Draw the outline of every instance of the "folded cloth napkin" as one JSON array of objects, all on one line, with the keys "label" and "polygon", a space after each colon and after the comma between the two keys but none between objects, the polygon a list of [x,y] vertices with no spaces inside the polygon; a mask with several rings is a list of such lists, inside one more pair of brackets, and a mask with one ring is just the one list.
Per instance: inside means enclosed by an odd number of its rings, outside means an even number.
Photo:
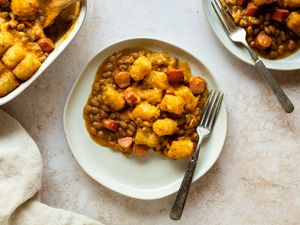
[{"label": "folded cloth napkin", "polygon": [[4,112],[0,110],[0,225],[101,225],[101,223],[77,214],[63,210],[52,208],[38,201],[40,197],[38,193],[41,188],[42,172],[42,159],[39,150],[37,146],[29,135],[17,121]]}]

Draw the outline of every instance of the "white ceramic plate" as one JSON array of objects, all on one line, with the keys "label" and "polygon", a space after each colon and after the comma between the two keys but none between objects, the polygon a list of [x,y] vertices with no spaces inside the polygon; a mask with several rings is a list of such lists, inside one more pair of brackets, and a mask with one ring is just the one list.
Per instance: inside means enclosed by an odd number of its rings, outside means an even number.
[{"label": "white ceramic plate", "polygon": [[[132,156],[126,157],[120,153],[97,145],[90,137],[85,127],[83,116],[83,109],[86,103],[91,90],[95,75],[100,64],[115,51],[130,47],[142,47],[159,51],[166,51],[173,55],[189,62],[194,74],[206,74],[205,78],[208,82],[208,89],[219,88],[208,69],[196,58],[182,49],[168,43],[162,41],[144,38],[138,38],[119,42],[108,47],[103,50],[90,61],[86,68],[76,81],[71,91],[65,106],[64,115],[64,127],[68,143],[75,157],[83,169],[94,179],[105,186],[115,191],[127,196],[139,199],[158,199],[170,195],[178,190],[186,168],[187,163],[187,159],[175,160],[164,158],[157,154],[151,153],[143,159],[138,159]],[[203,145],[198,166],[195,172],[194,181],[198,179],[206,173],[212,166],[220,155],[225,139],[227,128],[227,117],[225,104],[223,104],[213,133],[208,142]]]},{"label": "white ceramic plate", "polygon": [[20,94],[32,84],[47,68],[64,50],[70,43],[74,38],[79,31],[81,27],[82,26],[86,15],[87,7],[87,0],[81,0],[82,4],[79,16],[73,25],[70,31],[65,34],[59,41],[55,43],[56,48],[54,50],[42,64],[38,71],[28,80],[20,85],[19,87],[4,97],[0,98],[0,106],[5,104],[12,100]]},{"label": "white ceramic plate", "polygon": [[[212,28],[216,35],[224,46],[234,55],[241,60],[249,64],[254,65],[254,64],[249,54],[246,49],[235,44],[231,41],[225,32],[214,11],[211,5],[212,0],[203,0],[202,3],[203,11],[206,16],[208,22]],[[294,54],[286,58],[278,60],[274,60],[262,59],[265,64],[267,68],[277,70],[293,70],[300,69],[300,50]]]}]

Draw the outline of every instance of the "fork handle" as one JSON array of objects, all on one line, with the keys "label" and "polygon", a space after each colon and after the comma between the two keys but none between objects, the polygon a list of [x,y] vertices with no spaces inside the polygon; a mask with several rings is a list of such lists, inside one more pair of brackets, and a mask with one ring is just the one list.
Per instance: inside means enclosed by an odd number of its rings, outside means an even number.
[{"label": "fork handle", "polygon": [[290,113],[294,111],[294,106],[288,97],[285,93],[281,88],[278,83],[274,78],[261,59],[259,59],[255,52],[247,45],[246,46],[247,50],[248,48],[249,53],[255,64],[255,66],[260,75],[263,79],[269,86],[274,94],[281,105],[285,112]]},{"label": "fork handle", "polygon": [[199,140],[199,142],[193,155],[188,164],[187,169],[182,182],[180,188],[178,192],[170,214],[170,218],[173,220],[180,220],[186,201],[192,182],[195,169],[196,168],[201,144],[201,140]]},{"label": "fork handle", "polygon": [[288,113],[292,113],[294,110],[294,106],[293,104],[285,93],[281,88],[278,83],[274,78],[261,60],[259,59],[256,63],[255,61],[255,66],[258,71],[264,80],[270,87],[281,105],[284,110]]}]

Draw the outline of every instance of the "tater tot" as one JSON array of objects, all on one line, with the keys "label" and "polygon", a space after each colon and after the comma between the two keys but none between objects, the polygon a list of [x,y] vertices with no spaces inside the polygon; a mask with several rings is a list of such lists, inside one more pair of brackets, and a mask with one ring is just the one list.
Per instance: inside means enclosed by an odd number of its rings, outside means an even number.
[{"label": "tater tot", "polygon": [[7,69],[5,65],[1,62],[1,59],[0,62],[0,75],[7,71]]},{"label": "tater tot", "polygon": [[11,47],[7,50],[2,59],[2,60],[6,66],[10,69],[16,68],[15,67],[16,65],[25,58],[27,52],[22,43],[18,42],[19,43],[16,43]]},{"label": "tater tot", "polygon": [[11,7],[13,14],[21,18],[31,18],[35,16],[35,15],[38,11],[40,7],[39,0],[12,0],[11,3]]},{"label": "tater tot", "polygon": [[19,86],[19,82],[15,77],[9,70],[1,75],[0,76],[0,97],[2,97],[6,95],[15,89]]},{"label": "tater tot", "polygon": [[146,145],[150,147],[155,147],[159,146],[159,138],[154,132],[150,130],[146,130],[138,129],[135,138],[135,143],[137,144]]},{"label": "tater tot", "polygon": [[13,71],[13,72],[18,79],[22,80],[26,80],[32,76],[39,68],[41,65],[41,63],[38,58],[35,55],[28,53],[25,58],[17,65]]},{"label": "tater tot", "polygon": [[131,68],[130,70],[130,74],[132,78],[136,81],[138,81],[143,80],[145,76],[151,72],[152,68],[152,64],[150,60],[146,57],[144,56],[140,56],[134,63]]},{"label": "tater tot", "polygon": [[169,149],[166,154],[168,157],[176,159],[180,158],[184,158],[189,157],[193,154],[194,148],[194,143],[188,138],[184,138],[186,139],[176,140],[178,141],[173,141]]},{"label": "tater tot", "polygon": [[168,78],[167,74],[163,72],[154,71],[150,71],[152,72],[146,77],[146,82],[149,86],[153,88],[157,88],[163,90],[164,90],[168,89],[169,85]]},{"label": "tater tot", "polygon": [[143,102],[141,103],[135,107],[135,108],[132,112],[133,119],[134,118],[141,118],[143,120],[149,120],[153,118],[158,118],[160,114],[160,110],[156,107],[152,105],[147,102]]},{"label": "tater tot", "polygon": [[103,92],[102,99],[104,103],[105,104],[109,106],[115,110],[121,110],[125,105],[125,101],[122,95],[123,94],[121,94],[111,86],[106,86],[108,87],[105,87]]},{"label": "tater tot", "polygon": [[154,105],[160,103],[162,101],[162,97],[163,93],[161,89],[148,89],[146,90],[142,90],[140,93],[140,97],[144,100]]},{"label": "tater tot", "polygon": [[0,56],[2,56],[14,43],[14,39],[13,35],[6,31],[2,31],[1,29],[0,36]]},{"label": "tater tot", "polygon": [[177,122],[171,119],[167,118],[163,119],[160,119],[154,122],[153,127],[154,132],[160,136],[169,135],[173,135],[177,130]]},{"label": "tater tot", "polygon": [[183,113],[184,111],[185,101],[182,97],[178,96],[168,95],[169,94],[165,95],[160,105],[160,109],[163,111],[165,111],[179,115]]},{"label": "tater tot", "polygon": [[200,98],[195,97],[192,92],[191,89],[185,86],[181,86],[175,90],[175,95],[178,96],[182,97],[185,101],[185,109],[189,111],[194,111],[197,106],[199,99]]},{"label": "tater tot", "polygon": [[300,12],[291,12],[288,17],[287,20],[287,27],[292,31],[299,36],[300,36]]}]

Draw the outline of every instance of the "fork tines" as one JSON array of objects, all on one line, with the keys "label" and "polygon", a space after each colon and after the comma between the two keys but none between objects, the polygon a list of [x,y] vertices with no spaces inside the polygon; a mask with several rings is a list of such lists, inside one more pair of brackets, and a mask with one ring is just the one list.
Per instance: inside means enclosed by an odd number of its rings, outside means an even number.
[{"label": "fork tines", "polygon": [[232,13],[231,10],[225,0],[222,4],[220,0],[213,0],[215,1],[211,2],[213,8],[218,18],[225,29],[226,32],[232,32],[232,31],[236,26],[232,17]]},{"label": "fork tines", "polygon": [[203,109],[202,118],[200,123],[200,127],[201,126],[210,130],[211,130],[213,126],[217,116],[219,110],[222,103],[224,94],[221,92],[217,90],[212,90],[208,99]]}]

